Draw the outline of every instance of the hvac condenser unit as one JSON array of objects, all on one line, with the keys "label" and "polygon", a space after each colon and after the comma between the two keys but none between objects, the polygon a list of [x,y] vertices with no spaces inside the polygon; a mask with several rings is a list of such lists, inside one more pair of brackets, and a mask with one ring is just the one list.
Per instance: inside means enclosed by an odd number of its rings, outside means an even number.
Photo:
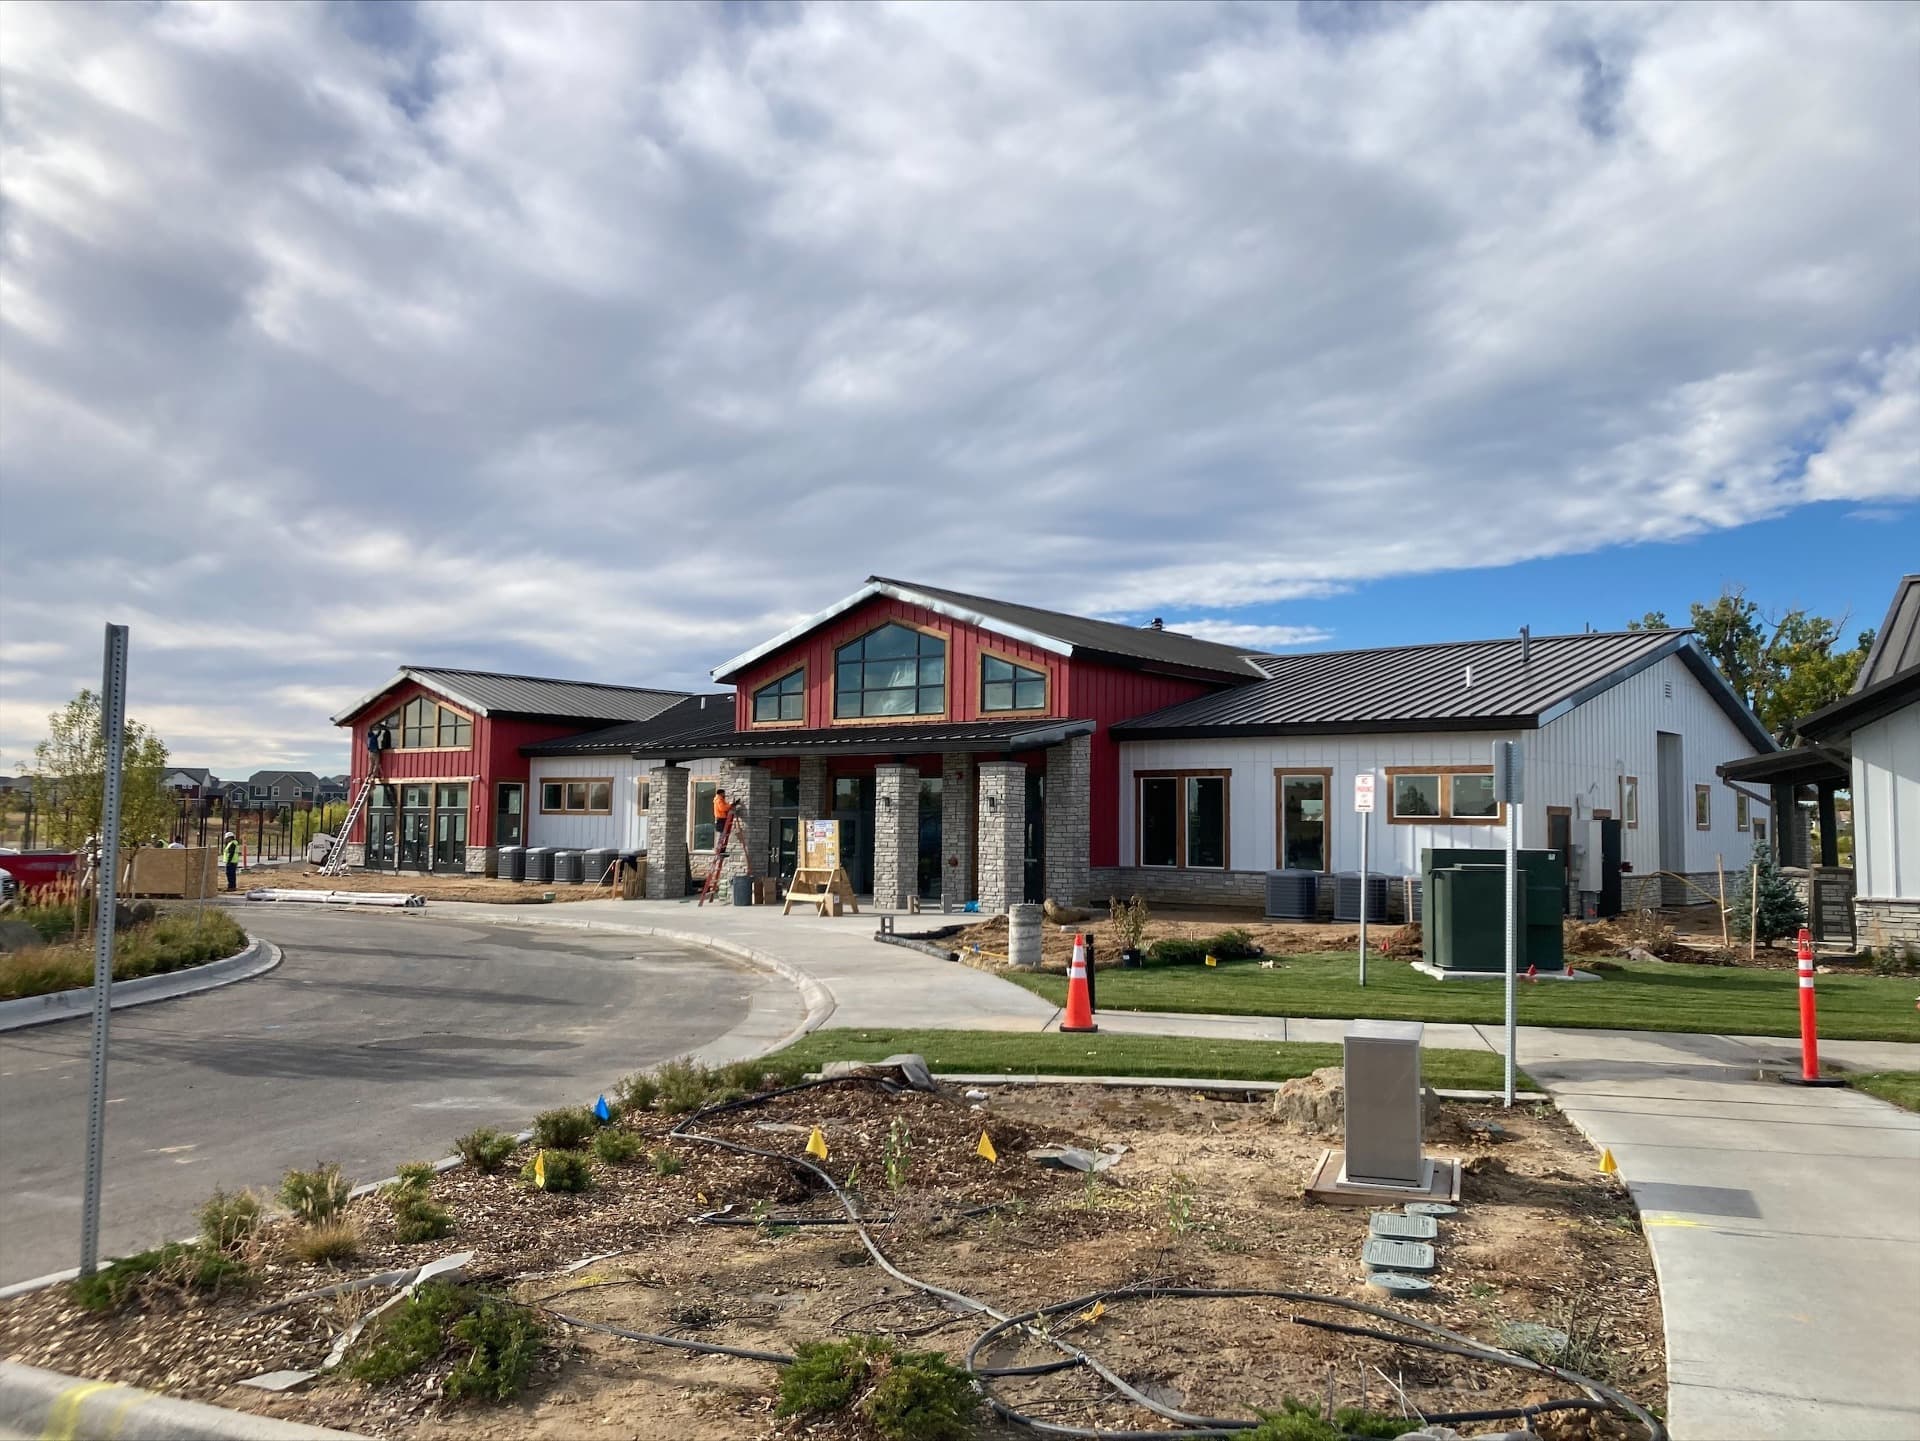
[{"label": "hvac condenser unit", "polygon": [[1345,1162],[1342,1182],[1425,1190],[1433,1183],[1432,1163],[1424,1157],[1420,1049],[1424,1026],[1417,1022],[1356,1020],[1349,1023],[1344,1039],[1345,1099]]}]

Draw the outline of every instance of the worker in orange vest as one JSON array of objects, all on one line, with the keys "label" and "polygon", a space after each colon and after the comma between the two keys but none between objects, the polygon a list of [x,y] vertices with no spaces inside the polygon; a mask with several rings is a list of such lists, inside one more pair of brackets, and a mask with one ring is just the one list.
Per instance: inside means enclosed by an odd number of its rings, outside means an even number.
[{"label": "worker in orange vest", "polygon": [[716,788],[713,803],[713,815],[716,832],[715,850],[720,853],[725,850],[731,826],[733,808],[723,789]]}]

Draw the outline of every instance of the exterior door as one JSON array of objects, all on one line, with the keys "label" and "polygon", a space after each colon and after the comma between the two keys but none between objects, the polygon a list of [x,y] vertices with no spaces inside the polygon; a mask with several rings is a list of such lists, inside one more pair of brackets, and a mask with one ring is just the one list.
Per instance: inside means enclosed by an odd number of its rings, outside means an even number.
[{"label": "exterior door", "polygon": [[469,788],[465,784],[438,785],[434,818],[434,840],[433,867],[437,872],[464,873],[468,823]]},{"label": "exterior door", "polygon": [[939,900],[941,893],[942,881],[943,808],[944,776],[933,776],[920,778],[918,809],[918,860],[917,893],[922,900]]},{"label": "exterior door", "polygon": [[1569,909],[1567,902],[1572,854],[1571,811],[1565,807],[1547,807],[1547,842],[1549,850],[1557,853],[1561,859],[1561,893],[1562,915],[1567,914]]},{"label": "exterior door", "polygon": [[790,883],[797,864],[799,849],[799,818],[790,814],[774,816],[770,837],[770,853],[766,872],[778,877],[780,888],[784,892]]},{"label": "exterior door", "polygon": [[1283,773],[1278,777],[1279,821],[1278,865],[1280,869],[1319,871],[1328,870],[1327,797],[1329,778],[1325,772]]},{"label": "exterior door", "polygon": [[840,821],[840,844],[842,865],[856,894],[870,895],[872,887],[875,791],[873,776],[837,776],[833,780],[833,819]]},{"label": "exterior door", "polygon": [[395,865],[395,816],[391,807],[367,812],[367,835],[364,865],[370,869],[393,869]]},{"label": "exterior door", "polygon": [[495,844],[503,846],[524,846],[524,808],[525,786],[521,783],[500,783],[497,787],[497,798],[494,831]]},{"label": "exterior door", "polygon": [[1023,898],[1027,903],[1043,903],[1045,898],[1045,773],[1030,765],[1026,771],[1026,787]]},{"label": "exterior door", "polygon": [[[1658,863],[1660,871],[1674,873],[1685,872],[1685,827],[1692,822],[1684,800],[1684,761],[1681,736],[1675,733],[1657,732]],[[1664,876],[1661,883],[1662,905],[1684,904],[1687,898],[1684,884]]]}]

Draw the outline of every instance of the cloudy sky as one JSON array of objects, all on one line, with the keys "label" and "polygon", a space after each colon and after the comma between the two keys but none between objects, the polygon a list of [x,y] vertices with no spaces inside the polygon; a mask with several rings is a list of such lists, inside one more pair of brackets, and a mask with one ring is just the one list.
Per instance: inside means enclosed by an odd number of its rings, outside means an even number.
[{"label": "cloudy sky", "polygon": [[678,685],[881,572],[1269,645],[1352,643],[1614,623],[1734,581],[1876,619],[1898,570],[1920,557],[1920,5],[1222,6],[10,5],[0,38],[0,769],[24,758],[49,709],[98,676],[100,623],[133,626],[134,706],[188,763],[345,767],[326,715],[407,661]]}]

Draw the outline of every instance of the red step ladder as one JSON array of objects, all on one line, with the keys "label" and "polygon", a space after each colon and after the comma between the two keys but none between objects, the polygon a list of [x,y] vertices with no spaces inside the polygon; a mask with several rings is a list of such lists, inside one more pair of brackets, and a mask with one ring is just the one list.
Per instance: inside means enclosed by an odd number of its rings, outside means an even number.
[{"label": "red step ladder", "polygon": [[[724,860],[735,831],[735,812],[731,810],[721,823],[712,858],[696,906],[703,906],[718,892]],[[742,854],[746,864],[746,873],[750,878],[753,874],[750,851],[743,836],[740,843]]]}]

